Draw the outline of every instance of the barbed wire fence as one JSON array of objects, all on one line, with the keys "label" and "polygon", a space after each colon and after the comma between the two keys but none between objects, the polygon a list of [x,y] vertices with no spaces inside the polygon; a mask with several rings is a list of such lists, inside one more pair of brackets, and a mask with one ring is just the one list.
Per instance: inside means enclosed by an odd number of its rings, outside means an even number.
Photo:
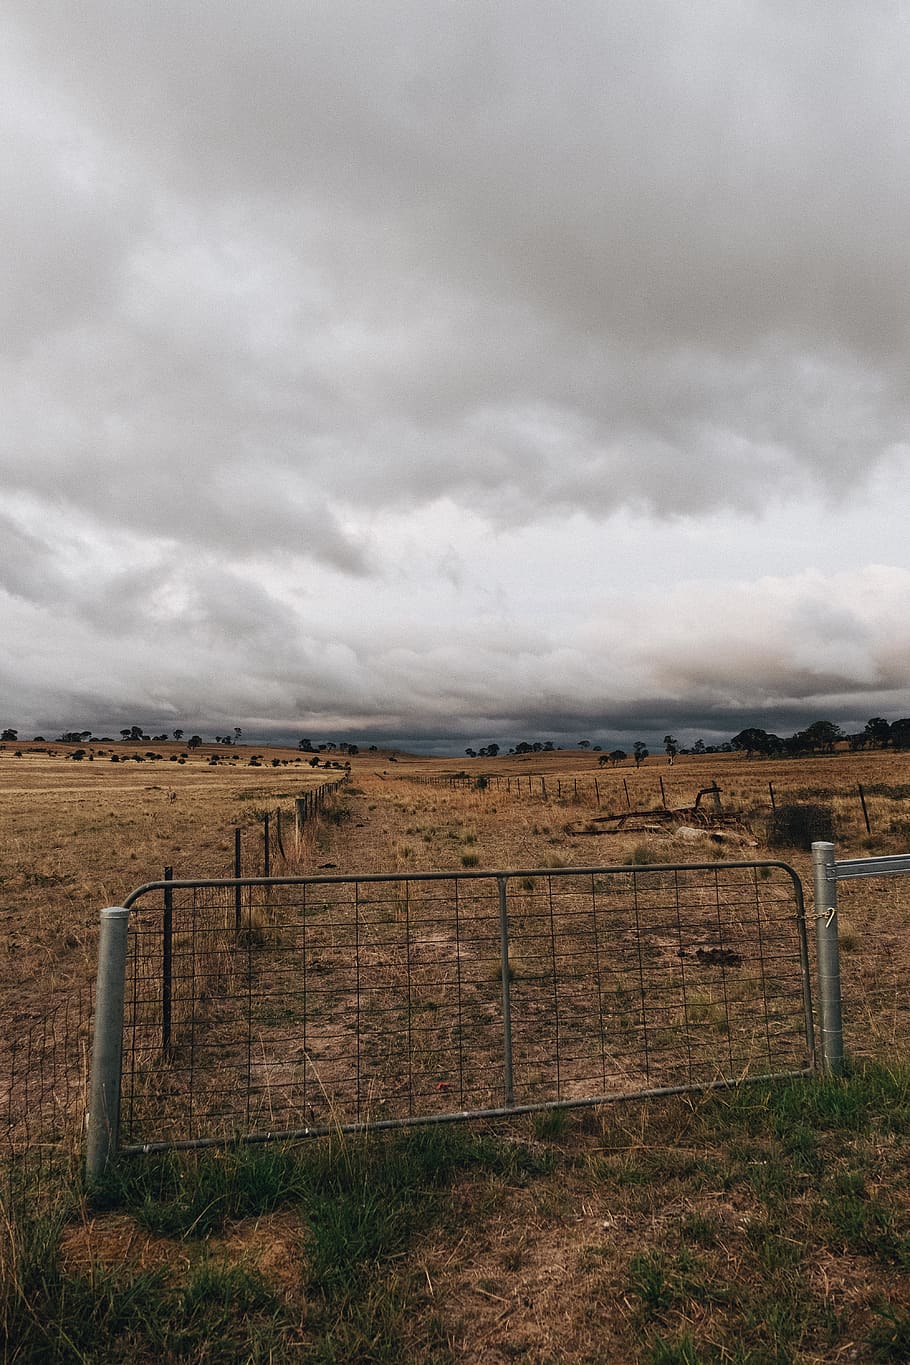
[{"label": "barbed wire fence", "polygon": [[[34,1198],[62,1172],[81,1160],[94,1006],[94,982],[54,996],[49,1003],[36,995],[36,1004],[11,1020],[4,1043],[0,1043],[0,1199]],[[239,875],[238,868],[267,872],[276,857],[286,863],[293,860],[298,841],[307,828],[324,815],[346,779],[338,778],[307,788],[296,796],[292,810],[275,805],[254,816],[246,825],[233,828],[233,855],[230,866],[211,866],[211,876]],[[172,879],[173,868],[164,868],[164,880]]]},{"label": "barbed wire fence", "polygon": [[[694,779],[684,785],[658,773],[654,784],[654,768],[626,768],[627,777],[610,764],[604,766],[602,776],[588,774],[500,773],[492,772],[437,774],[402,774],[396,780],[445,790],[494,794],[517,800],[612,809],[617,821],[633,816],[658,818],[695,816],[700,818],[720,815],[722,805],[727,820],[746,821],[760,811],[773,814],[782,806],[831,799],[834,794],[830,788],[797,784],[785,787],[780,781],[767,783],[767,798],[750,802],[749,810],[735,809],[724,797],[716,779],[698,788]],[[867,834],[894,830],[895,822],[910,832],[910,822],[904,818],[900,807],[910,796],[910,784],[872,783],[837,794],[855,801],[857,818],[862,818]],[[699,793],[714,793],[713,805],[699,805]]]}]

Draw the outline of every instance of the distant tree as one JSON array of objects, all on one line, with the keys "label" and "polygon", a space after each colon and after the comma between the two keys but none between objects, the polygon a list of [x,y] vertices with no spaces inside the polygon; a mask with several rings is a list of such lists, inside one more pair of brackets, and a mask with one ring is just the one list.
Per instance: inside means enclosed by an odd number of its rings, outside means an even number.
[{"label": "distant tree", "polygon": [[864,733],[869,743],[874,747],[885,748],[891,740],[891,726],[887,720],[881,717],[873,717],[866,722]]},{"label": "distant tree", "polygon": [[299,739],[297,747],[299,751],[309,752],[313,752],[313,745],[310,739],[306,738]]},{"label": "distant tree", "polygon": [[38,735],[39,736],[34,736],[33,741],[35,743],[46,743],[45,737]]},{"label": "distant tree", "polygon": [[239,743],[242,733],[242,729],[238,726],[234,726],[234,739],[235,743]]},{"label": "distant tree", "polygon": [[131,735],[131,730],[127,727],[121,729],[119,733],[124,741],[130,740]]},{"label": "distant tree", "polygon": [[553,741],[545,741],[542,746],[542,750],[545,752],[551,752],[554,750],[554,746]]},{"label": "distant tree", "polygon": [[178,728],[173,731],[173,736],[175,740],[179,742],[183,738],[184,732],[183,728]]},{"label": "distant tree", "polygon": [[635,741],[633,745],[633,756],[636,768],[640,767],[649,755],[649,750],[643,741]]},{"label": "distant tree", "polygon": [[309,760],[310,767],[319,768],[319,757],[314,757]]},{"label": "distant tree", "polygon": [[202,738],[197,734],[193,734],[187,742],[187,747],[192,750],[194,750],[202,744]]},{"label": "distant tree", "polygon": [[833,752],[834,744],[844,737],[842,729],[830,721],[821,720],[814,723],[801,733],[806,747],[812,752],[822,751],[828,753]]},{"label": "distant tree", "polygon": [[477,752],[472,748],[466,748],[465,753],[470,758],[477,758]]},{"label": "distant tree", "polygon": [[663,740],[664,747],[669,763],[672,765],[679,751],[679,745],[677,740],[671,734],[666,734]]},{"label": "distant tree", "polygon": [[705,744],[703,739],[699,738],[695,742],[693,746],[693,753],[701,755],[706,752]]},{"label": "distant tree", "polygon": [[578,740],[578,747],[582,749],[586,749],[590,747],[590,740]]},{"label": "distant tree", "polygon": [[903,750],[910,748],[910,718],[902,718],[893,722],[890,727],[890,735],[891,741],[896,749]]},{"label": "distant tree", "polygon": [[608,755],[611,765],[615,767],[623,762],[627,759],[627,753],[621,749],[617,748],[612,751]]},{"label": "distant tree", "polygon": [[494,742],[479,751],[482,756],[491,757],[497,757],[500,751],[500,746]]},{"label": "distant tree", "polygon": [[743,730],[733,737],[730,743],[734,751],[745,750],[747,758],[752,758],[756,753],[766,757],[771,750],[770,737],[765,730],[754,727],[750,727]]},{"label": "distant tree", "polygon": [[18,738],[18,734],[17,729],[7,728],[2,731],[2,735],[0,735],[0,741],[17,742]]}]

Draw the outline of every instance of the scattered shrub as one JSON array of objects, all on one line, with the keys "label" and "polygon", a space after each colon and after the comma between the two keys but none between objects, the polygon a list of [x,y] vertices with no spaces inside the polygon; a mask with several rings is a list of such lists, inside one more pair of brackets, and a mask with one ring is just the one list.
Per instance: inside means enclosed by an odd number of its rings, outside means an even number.
[{"label": "scattered shrub", "polygon": [[339,806],[337,807],[331,807],[323,810],[323,816],[326,822],[337,826],[345,823],[351,820],[352,816],[351,810],[345,806]]},{"label": "scattered shrub", "polygon": [[834,821],[832,807],[827,805],[809,804],[798,805],[786,804],[774,811],[769,821],[768,842],[771,847],[791,847],[809,851],[814,841],[834,841]]}]

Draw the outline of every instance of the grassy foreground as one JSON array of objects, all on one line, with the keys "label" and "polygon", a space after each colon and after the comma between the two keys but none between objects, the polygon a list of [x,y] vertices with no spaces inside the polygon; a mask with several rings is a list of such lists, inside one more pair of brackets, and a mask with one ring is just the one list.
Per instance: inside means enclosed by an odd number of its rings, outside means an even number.
[{"label": "grassy foreground", "polygon": [[361,1139],[145,1158],[123,1163],[91,1200],[75,1195],[64,1176],[55,1196],[44,1174],[41,1205],[15,1189],[6,1199],[0,1239],[0,1345],[10,1362],[486,1361],[719,1362],[907,1361],[910,1351],[910,1072],[871,1064],[844,1081],[809,1081],[549,1115],[496,1128],[440,1127]]}]

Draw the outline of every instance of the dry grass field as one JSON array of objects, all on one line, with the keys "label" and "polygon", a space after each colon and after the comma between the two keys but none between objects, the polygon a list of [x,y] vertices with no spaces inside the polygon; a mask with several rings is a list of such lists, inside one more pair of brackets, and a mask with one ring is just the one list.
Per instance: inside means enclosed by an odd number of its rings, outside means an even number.
[{"label": "dry grass field", "polygon": [[[678,758],[673,766],[652,756],[643,766],[600,769],[595,754],[574,751],[456,761],[364,752],[352,758],[346,821],[316,823],[299,848],[287,837],[283,859],[272,841],[272,872],[303,875],[327,868],[340,874],[671,863],[776,856],[791,862],[811,892],[809,856],[799,849],[768,849],[766,834],[772,784],[778,806],[790,801],[830,804],[834,814],[838,857],[910,848],[910,755],[880,751],[783,761],[747,760],[731,754]],[[0,1002],[7,1018],[20,1025],[93,977],[99,911],[172,866],[176,877],[232,875],[235,828],[241,828],[244,874],[262,872],[262,815],[282,809],[286,833],[293,822],[294,797],[315,783],[339,777],[338,769],[314,768],[297,751],[204,746],[180,764],[181,745],[153,745],[161,760],[131,761],[145,746],[118,744],[76,763],[59,744],[50,754],[0,745],[0,899],[8,967],[0,983]],[[906,964],[903,929],[907,882],[897,880],[841,885],[845,992],[851,1000],[855,1047],[900,1036],[902,1011],[893,988]],[[596,818],[631,810],[692,807],[698,791],[717,782],[722,812],[732,822],[699,831],[689,813],[672,820],[639,818],[620,830]],[[868,835],[858,793],[863,784],[872,833]]]},{"label": "dry grass field", "polygon": [[[452,1140],[439,1160],[449,1175],[414,1178],[423,1214],[365,1255],[379,1277],[364,1301],[317,1269],[319,1218],[287,1173],[299,1210],[236,1195],[246,1176],[233,1155],[213,1163],[235,1193],[210,1197],[222,1212],[214,1224],[189,1211],[182,1226],[152,1230],[164,1187],[170,1168],[127,1176],[119,1213],[80,1211],[59,1242],[65,1273],[156,1273],[163,1265],[181,1285],[214,1257],[229,1276],[251,1275],[268,1288],[274,1321],[296,1323],[269,1349],[194,1347],[179,1359],[248,1359],[552,1361],[742,1362],[909,1359],[910,1199],[892,1189],[887,1214],[876,1211],[898,1098],[880,1099],[869,1139],[854,1117],[825,1144],[834,1120],[764,1090],[755,1100],[715,1101],[653,1101],[581,1116],[555,1113]],[[231,875],[235,828],[241,828],[245,874],[261,872],[263,813],[284,812],[285,857],[273,846],[272,872],[292,874],[539,869],[782,858],[798,870],[811,903],[809,853],[767,846],[771,800],[831,806],[839,858],[910,849],[910,755],[882,751],[773,762],[715,755],[601,769],[595,755],[579,751],[454,761],[378,752],[355,755],[337,817],[312,822],[298,847],[291,832],[294,796],[339,772],[312,768],[294,750],[203,749],[179,764],[180,746],[153,746],[163,759],[110,763],[110,752],[80,761],[6,746],[0,753],[0,896],[8,963],[0,988],[11,1035],[34,1026],[53,1005],[92,981],[99,911],[172,866],[176,877]],[[910,878],[840,885],[846,1040],[851,1055],[906,1064],[910,1043],[908,918]],[[335,1152],[336,1212],[355,1196],[362,1219],[376,1192],[357,1181],[395,1181],[394,1172],[361,1169],[357,1149],[343,1144]],[[698,791],[718,785],[722,820],[706,822],[691,813]],[[406,1138],[401,1160],[429,1161]],[[604,817],[639,811],[623,828]],[[864,787],[871,834],[858,799]]]}]

